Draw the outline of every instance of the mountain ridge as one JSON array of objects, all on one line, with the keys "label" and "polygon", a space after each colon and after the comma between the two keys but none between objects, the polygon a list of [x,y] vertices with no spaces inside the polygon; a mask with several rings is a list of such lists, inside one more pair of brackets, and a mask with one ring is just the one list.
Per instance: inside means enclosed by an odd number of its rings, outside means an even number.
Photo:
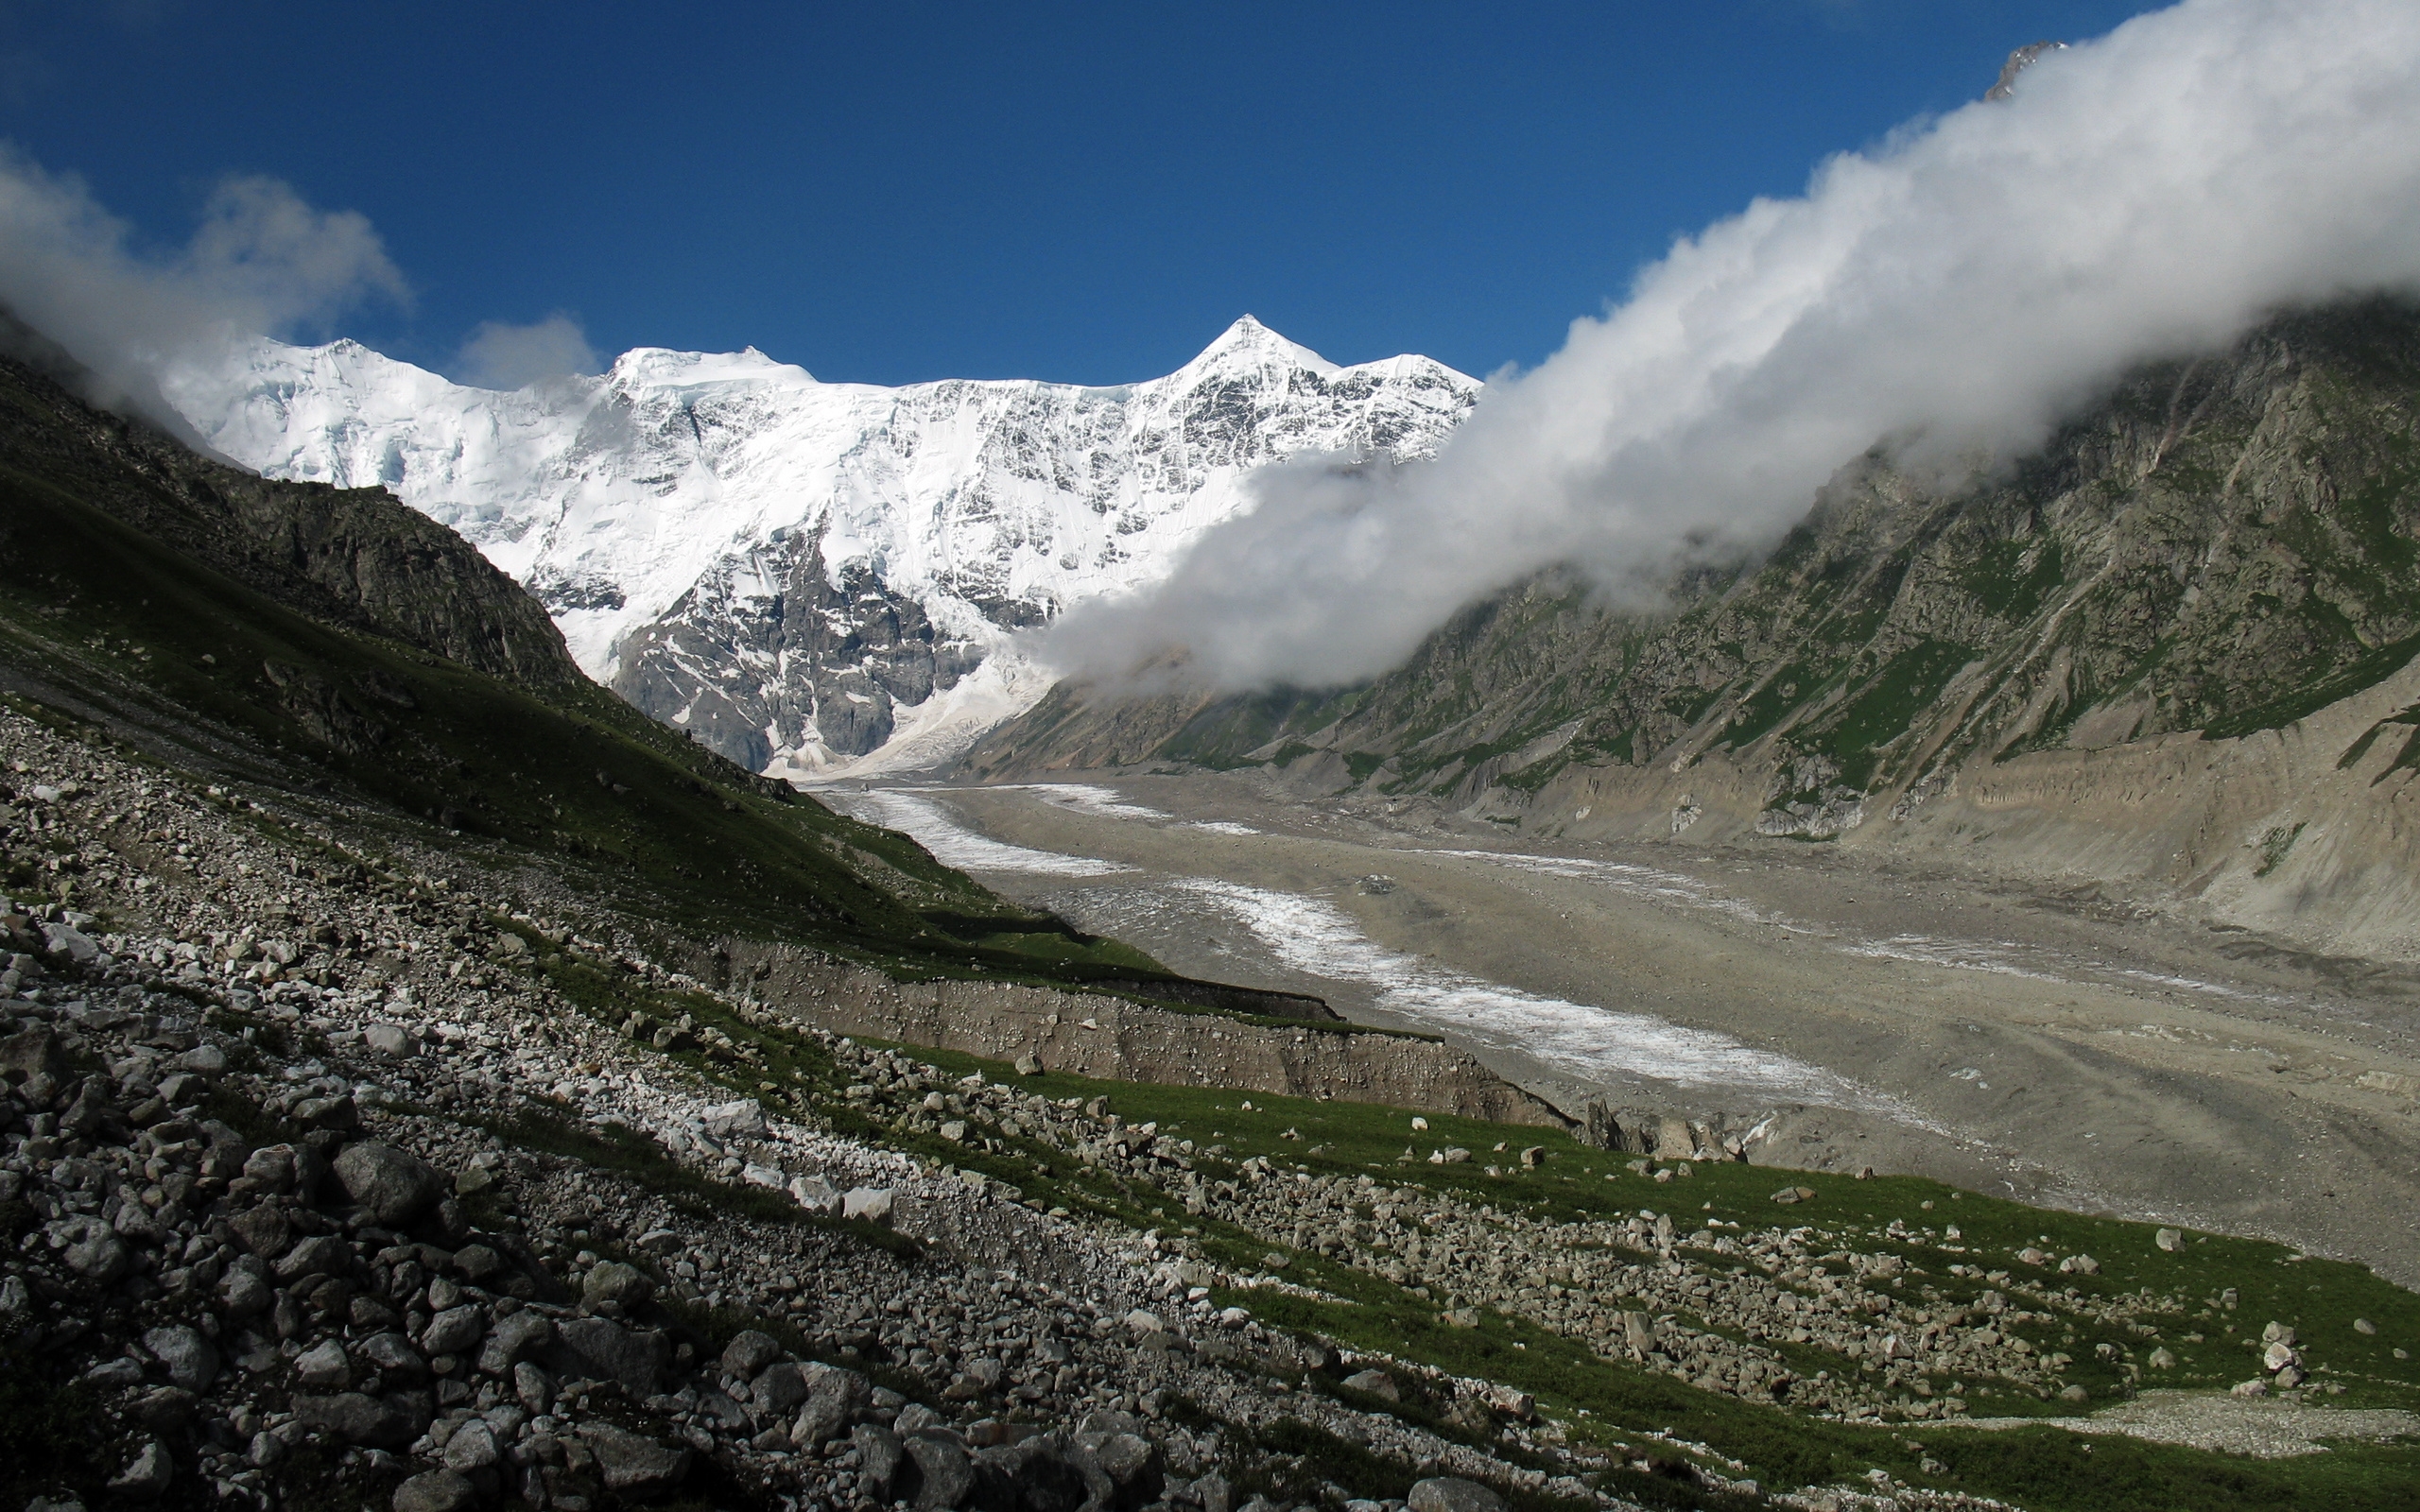
[{"label": "mountain ridge", "polygon": [[754,351],[716,355],[634,348],[596,378],[562,378],[510,392],[468,388],[346,341],[310,350],[259,340],[170,375],[165,391],[208,442],[268,476],[382,487],[471,541],[545,604],[586,672],[747,767],[805,775],[932,764],[1039,696],[1045,679],[1009,647],[1011,635],[1080,598],[1150,582],[1199,532],[1247,506],[1243,476],[1260,462],[1307,450],[1427,455],[1477,401],[1478,382],[1424,357],[1337,366],[1244,316],[1174,374],[1136,384],[1090,387],[1026,380],[946,380],[900,387],[825,383]]}]

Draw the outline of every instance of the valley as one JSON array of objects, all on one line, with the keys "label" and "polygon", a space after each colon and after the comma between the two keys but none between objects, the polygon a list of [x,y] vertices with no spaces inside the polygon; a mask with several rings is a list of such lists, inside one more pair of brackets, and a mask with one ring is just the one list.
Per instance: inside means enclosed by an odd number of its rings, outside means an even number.
[{"label": "valley", "polygon": [[1446,1036],[1579,1120],[1590,1100],[1759,1129],[1746,1148],[1754,1164],[1917,1174],[2053,1206],[2267,1235],[2310,1251],[2358,1260],[2412,1285],[2420,1211],[2420,1131],[2411,1092],[2420,1083],[2420,992],[2407,971],[2317,958],[2070,890],[1982,880],[1906,859],[1771,840],[1757,848],[1539,840],[1425,804],[1357,797],[1306,799],[1259,773],[993,786],[825,790],[837,807],[906,832],[1009,896],[1131,942],[1189,975],[1318,995],[1356,1021]]}]

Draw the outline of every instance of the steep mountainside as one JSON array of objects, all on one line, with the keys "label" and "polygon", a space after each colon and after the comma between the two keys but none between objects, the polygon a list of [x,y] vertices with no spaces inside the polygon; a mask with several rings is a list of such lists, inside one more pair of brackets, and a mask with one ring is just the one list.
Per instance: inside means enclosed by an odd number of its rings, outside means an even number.
[{"label": "steep mountainside", "polygon": [[1338,368],[1245,317],[1176,374],[1144,384],[1098,389],[1028,382],[943,382],[894,388],[824,383],[753,352],[722,356],[638,349],[601,377],[566,379],[507,394],[459,387],[348,342],[313,350],[260,342],[168,381],[168,394],[214,447],[271,477],[388,489],[466,537],[547,605],[581,665],[642,708],[753,770],[867,769],[931,762],[1028,704],[1046,684],[1011,656],[986,667],[1011,631],[1077,599],[1151,579],[1196,533],[1244,505],[1240,478],[1260,462],[1309,449],[1427,455],[1476,402],[1477,382],[1421,357]]},{"label": "steep mountainside", "polygon": [[[2197,731],[2206,744],[2282,728],[2391,679],[2420,650],[2420,310],[2373,301],[2278,318],[2225,353],[2137,371],[2039,451],[1946,490],[1904,475],[1880,450],[1845,466],[1801,524],[1760,561],[1701,570],[1673,585],[1664,613],[1612,610],[1567,576],[1553,573],[1463,610],[1396,673],[1344,693],[1183,697],[1105,706],[1064,687],[969,755],[970,775],[1170,762],[1274,765],[1303,782],[1410,795],[1601,833],[1609,816],[1572,792],[1611,790],[1623,771],[1676,782],[1649,816],[1614,802],[1621,833],[1680,833],[1704,808],[1689,769],[1704,763],[1743,792],[1737,828],[1769,836],[1829,837],[1911,815],[1960,781],[2040,751],[2096,750]],[[2373,735],[2348,760],[2406,746]]]},{"label": "steep mountainside", "polygon": [[[0,690],[99,725],[164,758],[300,795],[372,823],[419,826],[496,864],[541,867],[587,895],[656,920],[667,951],[730,936],[795,942],[912,976],[986,973],[986,979],[1104,983],[1133,996],[1194,1005],[1209,988],[1173,979],[1139,953],[1006,903],[899,835],[840,816],[656,724],[582,677],[537,605],[462,541],[376,490],[268,481],[189,454],[163,434],[88,407],[49,378],[10,360],[0,367]],[[1304,1011],[1248,994],[1215,1007]]]}]

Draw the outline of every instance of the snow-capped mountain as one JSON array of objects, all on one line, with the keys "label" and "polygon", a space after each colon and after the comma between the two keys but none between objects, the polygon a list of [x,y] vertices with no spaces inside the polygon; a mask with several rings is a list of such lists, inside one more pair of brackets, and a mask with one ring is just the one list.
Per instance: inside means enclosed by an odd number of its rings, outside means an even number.
[{"label": "snow-capped mountain", "polygon": [[466,387],[346,340],[313,349],[260,340],[169,377],[167,395],[213,447],[270,477],[382,486],[464,535],[546,604],[582,667],[643,708],[754,769],[801,774],[906,768],[942,760],[1041,696],[1047,679],[1008,648],[1010,634],[1081,598],[1152,581],[1196,534],[1244,506],[1243,475],[1264,462],[1306,450],[1426,455],[1471,409],[1479,383],[1418,355],[1339,368],[1245,316],[1174,375],[1128,387],[1083,387],[1029,381],[946,381],[896,387],[826,383],[754,351],[715,355],[637,348],[598,377],[563,378],[509,393]]}]

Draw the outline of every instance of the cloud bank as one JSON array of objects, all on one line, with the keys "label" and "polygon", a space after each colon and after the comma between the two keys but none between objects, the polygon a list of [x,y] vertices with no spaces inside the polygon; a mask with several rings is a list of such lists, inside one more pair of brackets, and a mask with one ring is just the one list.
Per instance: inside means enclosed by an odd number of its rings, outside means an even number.
[{"label": "cloud bank", "polygon": [[182,432],[182,422],[159,396],[153,376],[182,353],[239,333],[281,333],[302,323],[324,321],[370,297],[407,300],[409,291],[368,220],[354,212],[319,212],[280,180],[258,177],[229,178],[210,195],[189,245],[174,254],[151,258],[132,249],[129,225],[106,212],[78,179],[50,175],[13,146],[0,144],[0,302],[89,370],[88,398],[104,404],[134,408]]},{"label": "cloud bank", "polygon": [[2420,8],[2406,0],[2192,0],[2046,57],[2017,78],[2012,95],[1906,127],[1879,148],[1828,160],[1801,198],[1762,201],[1679,244],[1606,317],[1575,321],[1564,348],[1530,373],[1499,380],[1433,463],[1398,468],[1310,458],[1264,472],[1252,511],[1208,531],[1156,589],[1072,609],[1037,648],[1062,668],[1111,679],[1173,656],[1219,688],[1347,683],[1394,667],[1455,608],[1551,563],[1579,562],[1616,591],[1641,593],[1692,550],[1767,541],[1805,511],[1827,476],[1877,441],[1893,440],[1911,465],[1948,465],[2027,448],[2131,364],[2221,346],[2281,305],[2379,289],[2420,291]]}]

